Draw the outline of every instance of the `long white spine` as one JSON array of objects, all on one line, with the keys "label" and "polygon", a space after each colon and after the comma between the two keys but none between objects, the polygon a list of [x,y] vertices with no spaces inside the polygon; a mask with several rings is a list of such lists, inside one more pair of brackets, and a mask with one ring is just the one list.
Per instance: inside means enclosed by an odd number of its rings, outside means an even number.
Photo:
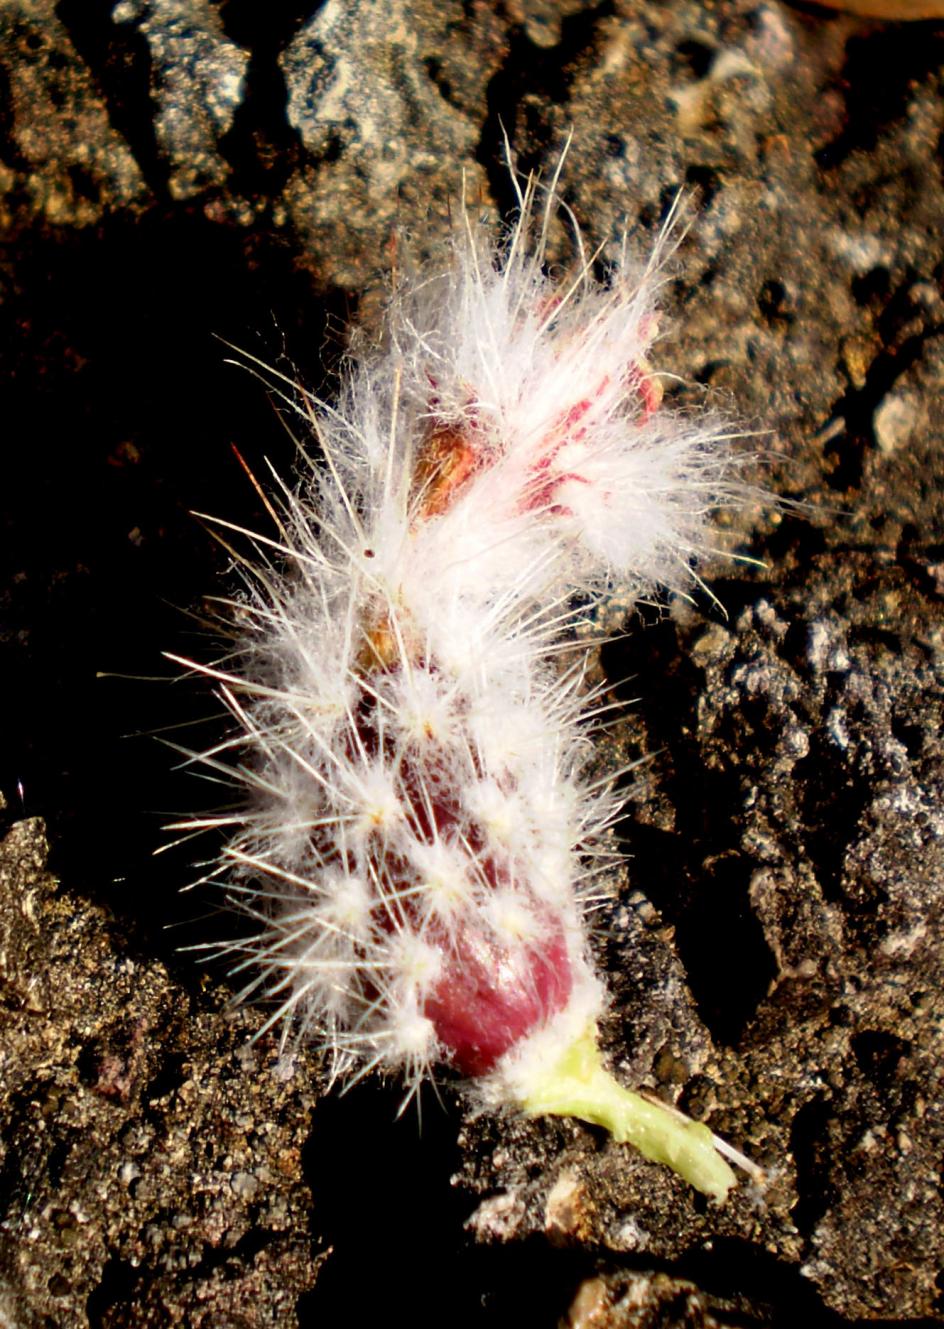
[{"label": "long white spine", "polygon": [[[446,270],[393,296],[383,351],[351,362],[337,406],[299,398],[322,454],[295,490],[282,489],[272,533],[250,537],[253,555],[239,612],[243,638],[236,654],[202,671],[214,679],[235,723],[233,737],[199,758],[242,785],[241,812],[220,819],[231,834],[215,872],[253,925],[236,949],[247,978],[243,994],[271,999],[270,1019],[329,1049],[336,1073],[355,1077],[377,1064],[402,1070],[412,1090],[439,1061],[451,1061],[515,1096],[529,1039],[536,1048],[558,1028],[593,1018],[603,998],[588,955],[582,900],[589,851],[618,812],[615,796],[585,774],[592,753],[582,658],[573,636],[610,580],[638,595],[684,585],[703,546],[707,513],[730,494],[731,453],[721,424],[680,417],[660,408],[659,378],[650,367],[664,240],[645,267],[623,262],[600,284],[585,263],[571,280],[557,281],[545,271],[546,213],[536,217],[534,184],[524,194],[519,222],[496,251],[485,229],[465,220]],[[466,1047],[455,1028],[485,1017],[464,1007],[492,971],[500,1000],[492,1051]]]}]

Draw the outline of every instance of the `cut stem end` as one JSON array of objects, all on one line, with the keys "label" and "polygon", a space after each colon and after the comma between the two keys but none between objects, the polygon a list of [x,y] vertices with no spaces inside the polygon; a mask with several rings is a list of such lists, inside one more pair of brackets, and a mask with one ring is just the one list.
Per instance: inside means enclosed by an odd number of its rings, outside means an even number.
[{"label": "cut stem end", "polygon": [[709,1128],[621,1086],[604,1066],[594,1027],[590,1025],[548,1070],[538,1074],[522,1105],[530,1115],[571,1116],[606,1128],[617,1141],[631,1144],[650,1161],[669,1166],[697,1190],[722,1203],[737,1179],[719,1152]]}]

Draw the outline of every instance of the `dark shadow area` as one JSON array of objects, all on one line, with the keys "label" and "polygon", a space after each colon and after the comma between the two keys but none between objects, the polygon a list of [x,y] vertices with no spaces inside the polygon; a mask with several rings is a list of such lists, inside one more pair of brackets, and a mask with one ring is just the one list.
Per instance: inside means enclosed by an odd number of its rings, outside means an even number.
[{"label": "dark shadow area", "polygon": [[[764,1320],[765,1329],[852,1329],[857,1325],[874,1326],[878,1329],[933,1329],[941,1323],[936,1320],[850,1320],[831,1311],[823,1305],[809,1280],[803,1278],[796,1267],[786,1264],[750,1243],[732,1238],[715,1238],[709,1250],[695,1251],[681,1260],[674,1270],[679,1276],[690,1278],[706,1291],[717,1296],[732,1296],[731,1290],[768,1310],[769,1318]],[[733,1325],[741,1323],[737,1318],[729,1319],[726,1313],[725,1320]]]},{"label": "dark shadow area", "polygon": [[794,778],[801,793],[802,823],[800,827],[808,854],[815,867],[816,876],[826,900],[835,901],[842,899],[842,885],[845,857],[859,830],[860,820],[875,794],[868,773],[861,773],[852,768],[844,753],[832,742],[828,733],[820,730],[813,734],[808,755],[795,764]]},{"label": "dark shadow area", "polygon": [[355,1318],[366,1324],[401,1318],[412,1325],[433,1324],[443,1305],[454,1305],[459,1256],[456,1244],[466,1212],[448,1180],[459,1163],[456,1119],[424,1092],[421,1130],[411,1106],[397,1119],[400,1089],[371,1081],[343,1095],[329,1095],[316,1110],[304,1160],[305,1172],[315,1198],[313,1229],[333,1251],[314,1288],[303,1300],[298,1312],[302,1326],[344,1322]]},{"label": "dark shadow area", "polygon": [[897,381],[922,357],[926,342],[944,331],[939,325],[926,323],[917,331],[908,331],[914,324],[916,314],[911,293],[916,274],[909,272],[895,291],[889,294],[887,287],[888,275],[886,268],[878,268],[867,274],[852,290],[863,307],[872,306],[883,348],[870,362],[861,387],[851,384],[830,410],[831,418],[845,421],[845,430],[827,443],[824,456],[832,458],[832,468],[827,475],[829,485],[838,493],[855,489],[862,484],[866,450],[875,447],[875,412]]},{"label": "dark shadow area", "polygon": [[632,852],[632,875],[665,920],[675,928],[675,942],[699,1013],[716,1041],[736,1047],[776,974],[776,964],[749,898],[750,880],[756,866],[753,861],[733,853],[715,860],[710,869],[702,872],[697,849],[682,834],[665,832],[651,827],[633,826],[627,848]]},{"label": "dark shadow area", "polygon": [[[7,422],[0,538],[0,785],[15,815],[42,815],[49,825],[57,872],[71,889],[91,892],[146,925],[175,922],[206,907],[175,890],[193,878],[200,845],[153,861],[151,852],[169,838],[159,826],[176,815],[219,806],[227,792],[171,770],[177,759],[156,737],[199,749],[214,739],[219,708],[210,687],[181,677],[183,670],[161,657],[164,650],[206,661],[215,651],[203,596],[235,592],[229,556],[192,513],[207,512],[264,532],[272,522],[232,451],[234,445],[255,474],[264,476],[267,457],[284,476],[294,472],[295,450],[262,383],[228,362],[230,341],[314,388],[321,387],[326,311],[277,242],[247,263],[239,235],[212,225],[194,208],[114,220],[75,233],[26,232],[7,251],[0,335],[6,368],[0,387],[0,411]],[[156,927],[155,938],[172,952],[178,939]]]},{"label": "dark shadow area", "polygon": [[[167,1278],[167,1271],[159,1266],[136,1265],[119,1257],[111,1257],[104,1266],[100,1281],[86,1302],[85,1308],[90,1329],[138,1329],[144,1324],[159,1324],[166,1314],[162,1285]],[[266,1229],[255,1229],[245,1233],[234,1245],[215,1248],[205,1243],[200,1261],[188,1271],[192,1282],[210,1279],[215,1271],[231,1269],[234,1278],[252,1265],[254,1259],[278,1238]],[[250,1329],[249,1321],[241,1318],[228,1320],[227,1329]]]},{"label": "dark shadow area", "polygon": [[320,6],[298,0],[277,0],[262,7],[253,0],[221,0],[220,14],[227,36],[250,52],[243,98],[235,113],[232,128],[221,140],[220,149],[233,169],[232,188],[251,196],[259,192],[270,198],[277,198],[305,155],[297,133],[287,121],[287,91],[278,58],[302,25],[312,18]]},{"label": "dark shadow area", "polygon": [[846,122],[840,133],[816,152],[815,159],[822,170],[837,168],[853,152],[874,150],[882,129],[905,116],[916,85],[936,72],[944,59],[944,34],[938,21],[925,22],[875,23],[852,35],[846,45],[846,56],[838,86],[846,102]]},{"label": "dark shadow area", "polygon": [[[610,677],[635,675],[645,682],[639,707],[646,724],[649,750],[658,753],[659,786],[675,810],[676,824],[672,831],[630,821],[626,829],[626,850],[631,856],[631,876],[676,931],[675,940],[699,1011],[716,1040],[735,1046],[776,972],[776,965],[749,899],[750,880],[756,865],[740,852],[739,812],[744,798],[737,769],[706,768],[698,741],[697,705],[706,679],[681,647],[675,622],[667,618],[637,629],[628,639],[604,650],[604,667]],[[733,581],[718,593],[734,618],[740,608],[736,601],[754,602],[761,592],[757,586]]]},{"label": "dark shadow area", "polygon": [[777,965],[749,898],[750,883],[757,864],[738,853],[717,859],[701,881],[697,895],[676,926],[676,941],[685,958],[687,976],[701,1015],[716,1040],[735,1047],[777,973]]},{"label": "dark shadow area", "polygon": [[852,1048],[860,1069],[871,1080],[880,1086],[889,1078],[895,1075],[899,1063],[911,1050],[911,1045],[908,1041],[881,1030],[864,1030],[853,1037]]},{"label": "dark shadow area", "polygon": [[141,1269],[125,1259],[113,1256],[104,1264],[98,1284],[87,1300],[85,1309],[91,1329],[98,1329],[107,1322],[110,1326],[115,1320],[115,1309],[125,1304],[135,1302],[140,1291],[142,1276],[147,1276],[148,1270],[143,1275]]},{"label": "dark shadow area", "polygon": [[[515,215],[517,200],[507,168],[504,139],[506,132],[512,141],[517,169],[525,178],[531,170],[543,171],[549,161],[554,161],[564,143],[550,140],[546,122],[539,108],[542,93],[552,104],[567,105],[572,67],[595,46],[600,22],[615,12],[614,0],[600,0],[561,19],[559,43],[546,48],[533,41],[522,26],[509,30],[509,50],[502,66],[489,83],[486,96],[488,112],[476,155],[487,174],[491,193],[505,218]],[[524,119],[516,135],[520,111]]]},{"label": "dark shadow area", "polygon": [[426,1087],[419,1124],[415,1104],[396,1117],[403,1089],[372,1081],[323,1101],[316,1111],[305,1157],[306,1175],[314,1195],[313,1230],[332,1251],[313,1290],[300,1301],[298,1311],[301,1329],[337,1323],[378,1324],[403,1321],[415,1329],[435,1329],[446,1314],[453,1329],[556,1329],[582,1279],[593,1273],[593,1258],[586,1253],[562,1251],[541,1240],[478,1247],[463,1225],[475,1203],[450,1184],[461,1160],[457,1138],[459,1115],[454,1090],[444,1090],[444,1107]]},{"label": "dark shadow area", "polygon": [[836,1111],[830,1096],[825,1093],[820,1093],[803,1105],[795,1115],[791,1127],[790,1150],[796,1166],[798,1199],[792,1211],[793,1220],[801,1233],[808,1237],[835,1201],[835,1189],[831,1180],[831,1168],[834,1144],[830,1134]]},{"label": "dark shadow area", "polygon": [[132,150],[136,163],[149,187],[158,195],[166,194],[169,169],[158,144],[154,127],[154,107],[149,90],[152,72],[150,51],[146,39],[133,23],[112,22],[113,0],[60,0],[55,6],[56,16],[66,29],[77,53],[94,73],[98,90],[106,105],[111,124]]}]

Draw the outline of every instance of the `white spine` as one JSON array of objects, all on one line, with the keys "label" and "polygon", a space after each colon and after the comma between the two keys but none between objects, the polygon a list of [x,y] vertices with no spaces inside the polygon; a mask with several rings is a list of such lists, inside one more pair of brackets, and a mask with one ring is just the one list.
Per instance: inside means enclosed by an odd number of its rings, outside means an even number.
[{"label": "white spine", "polygon": [[239,613],[243,636],[237,653],[207,673],[236,721],[234,736],[199,759],[242,784],[241,809],[215,872],[253,925],[237,949],[248,978],[242,994],[273,1000],[272,1019],[329,1048],[337,1074],[357,1075],[376,1064],[402,1069],[412,1089],[449,1051],[434,1013],[448,998],[449,974],[499,961],[528,989],[542,949],[562,937],[571,996],[514,1043],[492,1083],[515,1085],[532,1055],[546,1058],[546,1040],[597,1013],[602,996],[589,964],[581,896],[593,877],[585,855],[616,815],[619,800],[585,774],[591,752],[581,654],[565,650],[610,578],[638,594],[684,584],[702,544],[707,513],[725,494],[731,458],[722,428],[659,410],[659,380],[650,367],[663,245],[645,267],[619,266],[600,284],[585,265],[570,282],[548,277],[533,184],[523,198],[520,220],[496,252],[484,230],[467,221],[445,273],[393,296],[383,352],[352,362],[337,406],[301,398],[321,455],[295,491],[283,490],[272,534],[252,537],[253,559]]}]

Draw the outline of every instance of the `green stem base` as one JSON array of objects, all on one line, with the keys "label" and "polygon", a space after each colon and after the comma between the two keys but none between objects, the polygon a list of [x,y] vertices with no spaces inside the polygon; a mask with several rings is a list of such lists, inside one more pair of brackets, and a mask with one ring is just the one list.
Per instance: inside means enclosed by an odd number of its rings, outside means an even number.
[{"label": "green stem base", "polygon": [[595,1032],[592,1026],[576,1039],[552,1067],[538,1076],[522,1105],[530,1115],[571,1116],[607,1128],[616,1141],[630,1143],[650,1161],[667,1165],[698,1190],[721,1203],[736,1179],[732,1170],[718,1152],[710,1129],[621,1086],[604,1067]]}]

